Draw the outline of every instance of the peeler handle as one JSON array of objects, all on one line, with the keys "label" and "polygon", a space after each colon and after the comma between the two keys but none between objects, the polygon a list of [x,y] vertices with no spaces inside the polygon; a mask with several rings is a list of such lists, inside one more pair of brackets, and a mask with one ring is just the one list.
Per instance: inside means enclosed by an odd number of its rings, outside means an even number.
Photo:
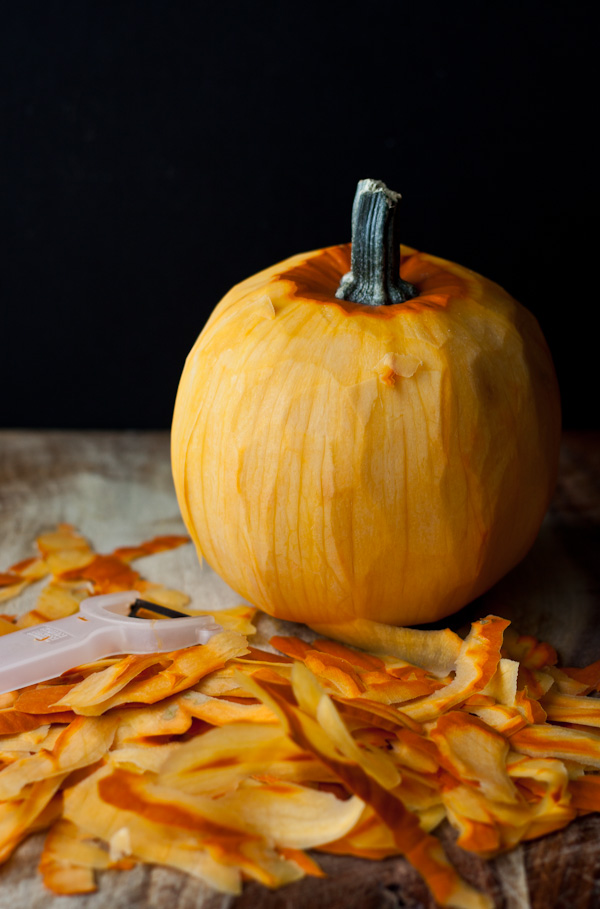
[{"label": "peeler handle", "polygon": [[110,646],[113,635],[110,625],[93,618],[84,618],[79,614],[65,618],[30,627],[0,637],[0,694],[58,676],[76,665],[94,660],[113,652]]},{"label": "peeler handle", "polygon": [[212,618],[204,616],[163,620],[148,620],[127,616],[128,607],[140,596],[136,590],[119,593],[90,597],[81,603],[79,612],[68,617],[23,629],[0,637],[0,694],[56,677],[78,665],[116,654],[165,652],[205,643],[215,634],[223,630]]}]

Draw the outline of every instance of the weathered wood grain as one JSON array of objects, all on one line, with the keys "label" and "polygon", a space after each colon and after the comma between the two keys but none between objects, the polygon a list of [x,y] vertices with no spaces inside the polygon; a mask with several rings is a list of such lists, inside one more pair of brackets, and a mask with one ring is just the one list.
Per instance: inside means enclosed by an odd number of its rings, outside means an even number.
[{"label": "weathered wood grain", "polygon": [[[159,534],[183,531],[171,481],[167,432],[42,432],[0,431],[0,569],[26,556],[37,534],[62,520],[77,525],[101,552]],[[582,665],[600,657],[600,434],[567,434],[562,447],[561,471],[556,494],[537,542],[525,560],[488,593],[453,617],[449,625],[459,631],[473,619],[491,611],[511,619],[518,630],[542,637],[558,648],[563,664]],[[26,841],[0,871],[0,909],[129,909],[303,909],[306,905],[314,909],[434,909],[434,904],[419,877],[402,858],[373,863],[340,856],[317,856],[329,876],[324,879],[306,879],[274,893],[251,883],[237,899],[212,892],[202,882],[165,868],[138,867],[130,872],[108,872],[100,876],[98,893],[80,897],[54,897],[44,889],[35,871],[43,837],[38,835]],[[492,895],[497,909],[597,909],[600,905],[600,815],[580,819],[565,830],[529,844],[491,862],[484,862],[458,849],[447,824],[440,832],[449,855],[466,879]],[[240,600],[207,566],[200,567],[191,546],[142,560],[136,564],[147,578],[187,590],[197,605],[233,605]],[[275,621],[265,617],[260,621],[259,640],[263,644],[275,630]],[[33,587],[18,600],[20,612],[32,607],[37,591]]]}]

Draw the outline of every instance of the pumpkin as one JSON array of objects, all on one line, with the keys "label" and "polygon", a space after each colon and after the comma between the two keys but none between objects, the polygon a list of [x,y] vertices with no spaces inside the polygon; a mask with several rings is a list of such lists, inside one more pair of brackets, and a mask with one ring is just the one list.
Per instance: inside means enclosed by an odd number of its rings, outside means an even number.
[{"label": "pumpkin", "polygon": [[172,469],[182,515],[199,553],[237,593],[269,614],[320,628],[366,620],[397,625],[428,623],[449,615],[484,592],[523,558],[536,537],[556,482],[560,429],[559,393],[551,357],[536,318],[497,284],[457,264],[398,244],[398,195],[376,180],[360,181],[354,205],[352,243],[296,255],[236,285],[216,307],[187,358],[176,400],[172,430]]}]

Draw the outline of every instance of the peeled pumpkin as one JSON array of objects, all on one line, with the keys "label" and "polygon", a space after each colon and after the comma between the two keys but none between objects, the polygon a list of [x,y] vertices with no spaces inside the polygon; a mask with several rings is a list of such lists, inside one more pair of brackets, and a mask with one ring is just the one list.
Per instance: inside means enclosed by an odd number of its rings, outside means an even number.
[{"label": "peeled pumpkin", "polygon": [[408,625],[432,622],[453,613],[490,587],[525,556],[538,532],[556,481],[560,430],[559,392],[551,357],[536,318],[498,285],[461,265],[403,246],[398,242],[398,196],[377,180],[360,181],[354,203],[352,243],[292,256],[233,287],[216,307],[188,356],[178,389],[172,429],[172,469],[181,512],[199,553],[237,593],[271,615],[317,627],[367,622]]}]

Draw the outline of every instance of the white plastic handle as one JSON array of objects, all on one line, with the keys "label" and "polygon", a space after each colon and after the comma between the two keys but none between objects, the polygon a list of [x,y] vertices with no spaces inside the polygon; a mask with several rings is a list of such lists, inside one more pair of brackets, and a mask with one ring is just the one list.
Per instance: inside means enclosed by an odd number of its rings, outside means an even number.
[{"label": "white plastic handle", "polygon": [[113,655],[125,653],[138,654],[170,651],[205,643],[215,634],[223,630],[210,616],[150,620],[127,616],[128,608],[141,596],[136,590],[126,592],[91,597],[81,602],[79,612],[69,617],[23,629],[0,637],[0,694],[56,677],[78,665]]}]

